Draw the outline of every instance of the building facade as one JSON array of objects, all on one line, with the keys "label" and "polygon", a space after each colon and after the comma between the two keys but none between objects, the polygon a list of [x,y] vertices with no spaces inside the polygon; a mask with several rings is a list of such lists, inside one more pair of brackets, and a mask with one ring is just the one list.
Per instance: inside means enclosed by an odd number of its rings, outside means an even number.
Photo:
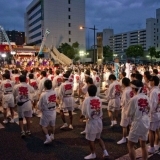
[{"label": "building facade", "polygon": [[25,32],[21,32],[13,30],[11,31],[6,31],[6,35],[7,34],[10,41],[11,42],[13,42],[17,45],[24,45],[25,41]]},{"label": "building facade", "polygon": [[[23,45],[25,42],[25,32],[21,32],[13,30],[11,31],[5,31],[8,37],[10,42],[14,42],[16,45]],[[4,36],[2,31],[0,29],[0,43],[6,42],[5,36]]]},{"label": "building facade", "polygon": [[[114,30],[112,29],[105,29],[101,32],[98,32],[97,35],[97,45],[102,47],[103,49],[103,46],[110,46],[114,53],[122,54],[123,55],[128,47],[134,45],[142,45],[144,51],[147,51],[149,47],[155,47],[157,51],[160,51],[160,9],[157,9],[156,12],[156,18],[150,18],[146,19],[146,28],[144,29],[136,30],[122,33],[116,34],[114,34]],[[101,55],[103,51],[99,49],[98,55]]]},{"label": "building facade", "polygon": [[48,47],[53,46],[53,45],[57,47],[61,45],[63,43],[67,43],[71,44],[77,41],[80,45],[81,49],[86,47],[85,40],[85,30],[80,30],[79,27],[81,26],[85,26],[85,0],[33,0],[31,4],[27,7],[25,15],[25,28],[26,38],[27,44],[32,45],[40,45],[42,41],[43,35],[45,34],[45,30],[47,29],[51,32],[50,33],[46,40],[45,45]]},{"label": "building facade", "polygon": [[156,43],[157,47],[156,45],[157,50],[159,50],[160,52],[160,8],[156,10],[156,30],[157,28],[156,33],[156,37],[157,35],[156,39]]}]

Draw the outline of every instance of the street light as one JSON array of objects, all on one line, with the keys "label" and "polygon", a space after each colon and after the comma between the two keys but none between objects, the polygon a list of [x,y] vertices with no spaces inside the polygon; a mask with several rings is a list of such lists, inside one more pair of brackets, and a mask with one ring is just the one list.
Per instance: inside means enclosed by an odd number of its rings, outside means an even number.
[{"label": "street light", "polygon": [[0,55],[5,59],[6,55],[4,52],[3,54]]},{"label": "street light", "polygon": [[15,51],[11,51],[11,55],[15,55],[17,53]]},{"label": "street light", "polygon": [[96,61],[95,48],[95,31],[99,29],[97,29],[95,28],[95,24],[93,28],[88,27],[80,26],[80,30],[85,29],[90,29],[94,31],[94,44],[93,57],[94,58],[93,62],[95,63]]}]

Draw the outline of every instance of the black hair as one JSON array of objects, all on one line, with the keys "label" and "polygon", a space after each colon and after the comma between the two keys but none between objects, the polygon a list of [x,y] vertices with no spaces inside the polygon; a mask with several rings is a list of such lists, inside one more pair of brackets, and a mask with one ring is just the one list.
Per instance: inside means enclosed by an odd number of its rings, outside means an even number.
[{"label": "black hair", "polygon": [[143,77],[141,74],[136,74],[136,79],[140,81],[142,81]]},{"label": "black hair", "polygon": [[12,74],[15,74],[15,70],[12,70]]},{"label": "black hair", "polygon": [[125,77],[125,78],[122,79],[122,84],[127,87],[130,86],[130,79]]},{"label": "black hair", "polygon": [[87,69],[85,72],[85,75],[86,73],[89,77],[90,75],[90,70]]},{"label": "black hair", "polygon": [[67,70],[66,73],[67,75],[68,73],[70,77],[71,72]]},{"label": "black hair", "polygon": [[150,75],[150,72],[149,71],[145,71],[144,74],[147,78],[147,75]]},{"label": "black hair", "polygon": [[46,80],[44,83],[44,87],[48,90],[52,89],[52,81],[50,80]]},{"label": "black hair", "polygon": [[27,72],[28,73],[26,70],[22,70],[24,71],[21,71],[22,75],[27,76]]},{"label": "black hair", "polygon": [[14,72],[16,73],[14,74],[18,74],[18,70],[16,68]]},{"label": "black hair", "polygon": [[26,76],[24,75],[20,75],[19,77],[19,81],[22,82],[26,82]]},{"label": "black hair", "polygon": [[57,69],[56,72],[57,76],[58,75],[60,74],[60,70]]},{"label": "black hair", "polygon": [[41,74],[43,77],[46,77],[47,73],[46,75],[46,71],[42,71]]},{"label": "black hair", "polygon": [[86,83],[89,84],[87,83],[92,84],[93,84],[93,79],[90,77],[86,77]]},{"label": "black hair", "polygon": [[135,75],[137,74],[133,73],[132,72],[131,77],[135,78],[137,76]]},{"label": "black hair", "polygon": [[93,97],[96,96],[97,91],[97,87],[94,85],[90,85],[88,88],[88,92],[89,96]]},{"label": "black hair", "polygon": [[8,74],[10,74],[10,71],[8,70],[3,71]]},{"label": "black hair", "polygon": [[34,69],[31,69],[30,73],[34,73]]},{"label": "black hair", "polygon": [[158,70],[157,69],[153,69],[153,74],[154,72],[157,76],[158,73]]},{"label": "black hair", "polygon": [[30,73],[29,75],[29,79],[33,79],[34,78],[34,74]]},{"label": "black hair", "polygon": [[156,76],[151,76],[150,81],[154,81],[154,85],[157,86],[159,85],[159,78]]},{"label": "black hair", "polygon": [[68,79],[70,75],[66,73],[62,75],[64,76],[62,77],[66,77],[64,78]]},{"label": "black hair", "polygon": [[121,72],[121,73],[123,76],[124,78],[126,76],[126,72]]},{"label": "black hair", "polygon": [[53,74],[52,70],[49,70],[49,74]]},{"label": "black hair", "polygon": [[109,77],[109,80],[116,80],[116,76],[113,74],[112,73]]},{"label": "black hair", "polygon": [[151,75],[150,74],[145,74],[145,75],[148,81],[149,79],[150,81]]},{"label": "black hair", "polygon": [[[137,89],[141,87],[142,88],[143,88],[143,84],[142,81],[138,80],[134,80],[130,83],[136,86],[137,87],[139,87],[137,88],[134,88],[137,93],[139,89]],[[142,92],[142,89],[139,91]]]}]

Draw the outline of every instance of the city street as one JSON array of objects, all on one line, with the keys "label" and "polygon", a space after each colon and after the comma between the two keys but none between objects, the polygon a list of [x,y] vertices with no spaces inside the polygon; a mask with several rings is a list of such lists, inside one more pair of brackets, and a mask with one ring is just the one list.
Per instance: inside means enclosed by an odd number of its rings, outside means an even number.
[{"label": "city street", "polygon": [[[17,123],[4,125],[2,122],[3,120],[3,115],[4,114],[0,113],[0,159],[7,160],[32,160],[36,159],[45,160],[83,160],[84,156],[90,154],[90,151],[87,140],[86,140],[84,135],[80,135],[80,132],[84,130],[85,126],[85,123],[80,122],[79,119],[81,113],[79,109],[74,110],[74,120],[73,124],[74,128],[73,131],[67,128],[63,130],[58,129],[63,124],[58,112],[57,116],[55,138],[55,139],[52,143],[45,146],[43,143],[45,139],[45,137],[40,128],[39,123],[39,117],[32,117],[32,133],[31,137],[27,136],[23,140],[20,136],[20,131],[17,119],[16,120]],[[127,146],[126,144],[120,145],[116,145],[117,141],[121,139],[121,127],[118,125],[113,128],[110,128],[110,123],[106,109],[103,109],[103,114],[104,112],[103,121],[104,127],[102,135],[102,139],[104,140],[105,144],[110,156],[106,159],[113,160],[117,159],[120,160],[129,160],[128,154]],[[96,149],[97,159],[99,160],[103,159],[102,156],[102,151],[98,144],[96,144]],[[156,160],[160,159],[160,155],[158,153],[148,159],[152,160]],[[138,159],[141,159],[141,151],[138,149],[140,145],[136,145]],[[103,108],[107,106],[103,103]],[[66,119],[68,120],[68,116],[66,113]]]}]

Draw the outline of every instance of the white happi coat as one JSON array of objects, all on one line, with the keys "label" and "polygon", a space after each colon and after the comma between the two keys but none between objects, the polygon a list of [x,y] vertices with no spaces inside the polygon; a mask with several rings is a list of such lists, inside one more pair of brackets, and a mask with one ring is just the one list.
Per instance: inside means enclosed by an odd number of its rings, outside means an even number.
[{"label": "white happi coat", "polygon": [[13,93],[14,82],[8,79],[1,81],[1,89],[4,94],[7,93]]},{"label": "white happi coat", "polygon": [[120,88],[121,90],[120,83],[117,81],[113,81],[113,83],[111,83],[108,90],[107,89],[107,93],[106,98],[108,102],[108,106],[110,106],[114,108],[117,107],[115,108],[120,108],[120,93],[121,95]]},{"label": "white happi coat", "polygon": [[101,80],[99,76],[96,74],[97,75],[93,75],[92,77],[94,85],[97,87],[97,94],[95,95],[99,96],[100,92],[100,84]]},{"label": "white happi coat", "polygon": [[14,83],[17,84],[19,83],[19,76],[21,75],[17,74],[13,74],[12,79],[12,81],[16,82]]},{"label": "white happi coat", "polygon": [[49,80],[53,81],[54,77],[54,75],[50,74],[49,73],[48,78]]},{"label": "white happi coat", "polygon": [[34,89],[34,93],[31,93],[31,100],[38,100],[39,96],[38,94],[39,94],[38,86],[38,82],[34,79],[30,79],[29,81],[29,85],[33,87]]},{"label": "white happi coat", "polygon": [[80,76],[76,73],[74,76],[74,86],[73,90],[76,91],[78,89],[80,81]]},{"label": "white happi coat", "polygon": [[95,96],[96,97],[86,97],[84,101],[83,102],[82,109],[82,113],[86,118],[87,120],[86,125],[85,132],[89,134],[94,134],[101,133],[102,131],[103,126],[102,124],[102,120],[101,118],[103,114],[102,111],[102,105],[101,101],[99,97]]},{"label": "white happi coat", "polygon": [[125,70],[127,79],[128,78],[130,78],[130,71],[131,67],[130,63],[126,63],[125,65],[126,69]]},{"label": "white happi coat", "polygon": [[150,99],[151,104],[150,115],[150,122],[155,122],[160,121],[160,91],[159,87],[153,87],[150,91],[149,97]]},{"label": "white happi coat", "polygon": [[54,91],[55,89],[56,94],[58,94],[58,90],[60,85],[61,85],[62,81],[62,77],[58,75],[54,77],[52,84]]},{"label": "white happi coat", "polygon": [[50,121],[56,118],[56,93],[55,91],[51,89],[52,90],[47,90],[41,94],[38,104],[38,108],[42,111],[42,117],[40,117],[44,120],[50,120]]},{"label": "white happi coat", "polygon": [[47,77],[43,77],[39,82],[38,86],[39,92],[40,95],[44,89],[44,83],[48,78]]},{"label": "white happi coat", "polygon": [[[32,105],[31,100],[30,102],[31,96],[31,95],[29,94],[34,93],[34,88],[32,87],[28,84],[24,82],[22,83],[21,83],[15,86],[13,90],[14,97],[16,98],[16,102],[25,102],[26,100],[27,102],[22,105],[23,106],[18,106],[17,110],[18,109],[20,111],[28,111],[32,110]],[[28,100],[29,100],[28,102],[27,100]]]},{"label": "white happi coat", "polygon": [[134,95],[134,94],[131,87],[127,87],[125,88],[124,88],[121,99],[122,113],[121,111],[122,115],[121,113],[121,119],[127,119],[128,117],[127,118],[126,113],[128,106],[129,101]]},{"label": "white happi coat", "polygon": [[80,79],[81,82],[83,83],[85,80],[85,73],[83,72],[81,72]]},{"label": "white happi coat", "polygon": [[145,94],[141,93],[134,96],[134,97],[130,99],[127,111],[126,112],[127,117],[131,117],[132,122],[130,130],[131,133],[137,135],[144,135],[148,132],[150,124],[149,115],[150,105],[150,101],[148,97]]},{"label": "white happi coat", "polygon": [[4,80],[1,82],[1,89],[3,94],[2,97],[2,102],[7,103],[8,102],[9,103],[13,102],[14,103],[13,91],[14,83],[14,82],[8,79]]},{"label": "white happi coat", "polygon": [[72,74],[70,74],[68,81],[72,83],[74,82],[74,75]]},{"label": "white happi coat", "polygon": [[61,102],[62,108],[64,109],[69,107],[74,108],[75,104],[73,96],[72,97],[73,91],[73,83],[68,82],[70,81],[66,81],[60,85],[58,93],[58,96]]}]

